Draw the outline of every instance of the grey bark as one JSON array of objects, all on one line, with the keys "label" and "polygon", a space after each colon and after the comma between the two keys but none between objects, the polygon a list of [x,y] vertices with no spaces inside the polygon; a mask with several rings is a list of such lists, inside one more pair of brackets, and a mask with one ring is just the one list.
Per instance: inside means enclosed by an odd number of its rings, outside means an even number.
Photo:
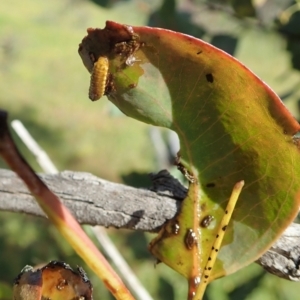
[{"label": "grey bark", "polygon": [[[98,225],[109,227],[126,228],[130,229],[157,232],[167,219],[172,218],[181,204],[181,200],[185,197],[186,189],[166,171],[158,174],[153,180],[153,190],[145,189],[139,189],[120,184],[107,181],[88,173],[80,172],[65,171],[55,175],[41,174],[39,176],[54,193],[59,196],[62,201],[70,210],[79,222],[83,224]],[[39,216],[46,216],[37,204],[21,180],[12,171],[0,169],[0,193],[1,197],[0,206],[0,210],[16,212],[22,212]]]},{"label": "grey bark", "polygon": [[[174,216],[180,207],[182,199],[186,196],[187,189],[183,186],[166,171],[162,171],[152,177],[153,187],[149,189],[139,189],[107,181],[90,174],[81,172],[65,171],[55,175],[40,174],[41,178],[54,193],[58,195],[63,202],[70,210],[79,222],[83,224],[100,225],[107,227],[127,228],[134,230],[157,232],[166,221]],[[267,270],[277,276],[294,281],[300,281],[300,225],[293,223],[274,244],[257,262]],[[16,212],[21,212],[38,216],[45,216],[21,180],[11,171],[0,168],[0,210]]]}]

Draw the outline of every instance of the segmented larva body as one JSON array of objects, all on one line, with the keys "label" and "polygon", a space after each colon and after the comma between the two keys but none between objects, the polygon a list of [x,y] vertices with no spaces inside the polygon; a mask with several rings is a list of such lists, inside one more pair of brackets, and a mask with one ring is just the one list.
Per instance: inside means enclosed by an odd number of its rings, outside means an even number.
[{"label": "segmented larva body", "polygon": [[93,101],[99,100],[104,94],[105,92],[106,85],[108,74],[108,66],[109,68],[108,59],[105,57],[99,57],[99,58],[94,64],[91,76],[89,91],[89,98]]}]

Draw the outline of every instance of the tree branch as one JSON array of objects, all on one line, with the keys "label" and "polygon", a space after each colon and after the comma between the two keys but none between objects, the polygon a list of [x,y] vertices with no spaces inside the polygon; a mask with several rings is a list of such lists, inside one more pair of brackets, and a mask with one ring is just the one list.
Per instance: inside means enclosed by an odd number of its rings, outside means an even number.
[{"label": "tree branch", "polygon": [[[164,170],[152,176],[153,185],[152,189],[139,189],[107,181],[88,173],[67,171],[54,175],[40,174],[41,178],[53,192],[57,194],[81,224],[100,225],[107,227],[128,228],[128,229],[157,232],[165,222],[175,216],[187,191],[180,183]],[[294,281],[300,281],[300,224],[292,224],[281,237],[257,262],[269,272],[286,279]],[[45,216],[21,180],[12,171],[0,169],[0,210],[16,212],[22,212],[38,216]]]},{"label": "tree branch", "polygon": [[[70,210],[79,222],[83,224],[98,225],[108,227],[125,228],[137,230],[157,232],[167,219],[172,218],[176,213],[186,193],[186,189],[166,171],[160,173],[153,181],[154,187],[158,192],[145,189],[138,189],[120,184],[110,182],[99,178],[91,174],[80,172],[65,171],[56,175],[40,174],[39,176],[54,193],[59,196],[62,201]],[[13,172],[8,170],[0,169],[0,210],[16,212],[24,212],[29,214],[46,217],[19,177]],[[167,180],[171,178],[173,181]]]}]

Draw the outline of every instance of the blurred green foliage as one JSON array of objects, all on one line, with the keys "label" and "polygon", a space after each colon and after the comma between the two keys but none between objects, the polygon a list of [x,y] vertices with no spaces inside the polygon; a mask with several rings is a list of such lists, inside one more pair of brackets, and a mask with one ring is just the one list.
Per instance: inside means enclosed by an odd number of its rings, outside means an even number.
[{"label": "blurred green foliage", "polygon": [[[137,186],[141,185],[145,177],[138,175],[158,170],[153,149],[149,138],[148,126],[125,117],[108,102],[103,99],[95,103],[89,102],[87,94],[89,77],[77,53],[77,48],[88,27],[103,27],[106,20],[135,25],[146,25],[167,28],[193,35],[209,42],[235,56],[251,69],[266,82],[280,95],[294,115],[299,119],[300,79],[300,8],[298,2],[287,0],[258,0],[254,1],[216,0],[212,1],[196,0],[95,0],[33,1],[2,0],[0,7],[0,107],[9,111],[11,119],[20,119],[50,156],[60,170],[68,169],[91,172],[104,178]],[[13,279],[26,264],[35,265],[53,260],[64,260],[72,266],[82,265],[89,274],[95,288],[95,299],[113,299],[104,287],[46,220],[7,212],[0,212],[0,299],[10,299]],[[154,266],[154,260],[147,251],[147,244],[152,236],[138,232],[110,229],[111,236],[144,285],[155,299],[185,299],[187,286],[183,278],[163,265]],[[234,274],[214,282],[208,288],[205,299],[231,300],[269,300],[299,299],[300,285],[280,279],[265,272],[258,266],[252,265]],[[41,171],[31,155],[15,136],[20,148],[35,170]],[[0,167],[6,166],[0,160]]]}]

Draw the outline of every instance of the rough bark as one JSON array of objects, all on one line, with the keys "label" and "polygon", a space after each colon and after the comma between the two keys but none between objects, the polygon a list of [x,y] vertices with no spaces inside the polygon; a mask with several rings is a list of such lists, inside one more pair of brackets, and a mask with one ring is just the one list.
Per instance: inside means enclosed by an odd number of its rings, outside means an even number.
[{"label": "rough bark", "polygon": [[[166,171],[162,171],[152,177],[153,186],[149,189],[139,189],[107,181],[90,174],[81,172],[65,171],[55,175],[40,174],[41,178],[53,192],[57,194],[81,224],[101,225],[107,227],[127,228],[134,230],[157,232],[166,221],[174,216],[180,207],[182,199],[186,196],[187,189],[183,186]],[[278,240],[257,262],[269,272],[286,279],[294,281],[300,281],[300,225],[293,223]],[[21,180],[12,171],[0,169],[0,210],[16,212],[21,212],[38,216],[45,216]]]}]

